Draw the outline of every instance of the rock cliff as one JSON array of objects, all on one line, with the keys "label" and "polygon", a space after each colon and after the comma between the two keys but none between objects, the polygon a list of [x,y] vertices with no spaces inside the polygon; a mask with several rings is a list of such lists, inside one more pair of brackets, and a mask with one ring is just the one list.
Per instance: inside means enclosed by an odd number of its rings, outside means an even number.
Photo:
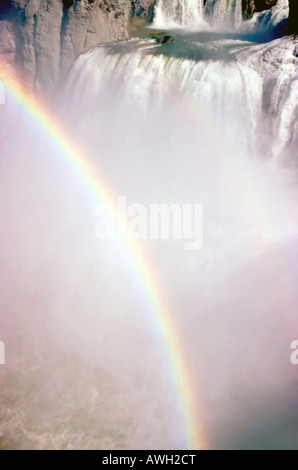
[{"label": "rock cliff", "polygon": [[[16,61],[27,81],[37,87],[51,88],[56,81],[60,71],[65,71],[81,53],[100,43],[117,39],[124,39],[128,37],[128,26],[131,13],[131,0],[14,0],[10,0],[1,6],[0,14],[2,18],[0,29],[1,37],[0,52],[7,62]],[[10,43],[10,50],[8,55],[3,44]]]}]

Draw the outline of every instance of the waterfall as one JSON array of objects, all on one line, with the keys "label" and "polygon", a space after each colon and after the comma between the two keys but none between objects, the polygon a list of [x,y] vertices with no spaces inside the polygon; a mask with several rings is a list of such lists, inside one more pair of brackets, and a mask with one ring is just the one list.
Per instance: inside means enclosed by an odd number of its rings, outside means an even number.
[{"label": "waterfall", "polygon": [[[175,97],[179,95],[176,114],[182,109],[190,107],[195,116],[194,121],[198,127],[202,124],[201,119],[204,114],[205,126],[213,127],[233,145],[235,150],[240,147],[242,151],[255,150],[257,139],[256,131],[262,113],[262,81],[257,73],[244,65],[235,62],[205,61],[195,62],[186,58],[166,57],[149,53],[147,47],[139,47],[135,46],[135,50],[124,53],[108,46],[104,46],[80,58],[77,62],[72,74],[71,81],[81,100],[87,100],[92,92],[94,102],[100,102],[106,96],[114,96],[109,104],[111,108],[115,99],[118,114],[121,110],[131,106],[146,114],[148,118],[159,109],[161,113],[166,109],[168,103],[175,103]],[[98,63],[102,64],[101,68],[96,67]]]},{"label": "waterfall", "polygon": [[205,7],[205,13],[209,18],[211,23],[214,28],[218,27],[233,28],[238,28],[241,24],[243,20],[242,11],[242,0],[207,0]]},{"label": "waterfall", "polygon": [[[241,153],[261,154],[262,141],[266,140],[267,152],[277,159],[288,159],[287,153],[293,154],[293,142],[296,142],[297,103],[297,76],[292,39],[278,40],[271,47],[267,45],[239,47],[239,51],[231,44],[229,49],[226,41],[188,44],[183,38],[177,37],[172,57],[158,53],[154,46],[132,41],[127,51],[115,46],[103,46],[81,57],[77,62],[72,72],[71,81],[71,90],[75,89],[81,101],[83,95],[85,100],[92,94],[94,102],[103,100],[105,96],[112,96],[109,108],[116,99],[117,110],[128,106],[146,113],[149,119],[152,112],[166,109],[168,104],[172,108],[174,102],[179,114],[181,107],[189,109],[190,102],[197,126],[201,125],[200,119],[203,113],[205,124],[218,130],[235,150],[241,149]],[[190,48],[190,59],[186,50],[184,58],[180,50]],[[278,63],[279,67],[273,67],[272,63]],[[103,64],[99,69],[97,63]],[[197,54],[198,60],[194,60]]]},{"label": "waterfall", "polygon": [[297,66],[298,62],[297,53],[298,48],[293,39],[285,37],[267,44],[263,44],[256,46],[248,46],[244,48],[237,54],[240,62],[257,71],[263,82],[263,107],[266,112],[264,116],[268,123],[270,138],[270,154],[272,159],[288,162],[294,159],[296,165],[296,152],[298,137],[298,129],[297,125],[298,115],[298,75]]},{"label": "waterfall", "polygon": [[208,28],[208,23],[215,29],[219,28],[229,29],[239,27],[242,22],[242,0],[158,0],[155,10],[155,17],[154,24],[158,27],[179,27],[191,29],[195,29]]},{"label": "waterfall", "polygon": [[[262,402],[258,389],[266,390],[266,397],[283,389],[284,383],[276,385],[276,364],[279,360],[277,352],[268,369],[268,357],[264,352],[264,345],[271,344],[271,337],[278,346],[274,351],[279,351],[286,316],[297,322],[297,302],[291,301],[291,295],[297,296],[297,281],[291,286],[292,275],[282,266],[291,266],[291,272],[295,272],[298,228],[297,191],[294,185],[295,173],[289,177],[270,168],[277,151],[283,159],[296,154],[295,145],[288,156],[285,143],[296,143],[295,132],[297,93],[294,60],[295,42],[292,37],[272,44],[253,45],[235,40],[212,38],[206,42],[195,35],[194,39],[177,35],[176,42],[170,45],[158,45],[151,40],[135,39],[123,44],[103,45],[80,57],[71,72],[67,87],[65,107],[72,126],[84,141],[84,148],[93,156],[113,188],[133,202],[203,202],[206,215],[203,251],[189,256],[170,243],[150,246],[159,267],[158,274],[166,281],[173,304],[173,312],[184,326],[195,371],[199,370],[197,378],[209,392],[210,357],[215,358],[211,373],[211,385],[216,383],[216,391],[206,406],[208,417],[215,412],[215,429],[224,402],[234,441],[238,440],[237,416],[231,391],[241,383],[238,400],[244,409],[249,402],[248,413]],[[101,295],[114,297],[115,285],[121,292],[122,280],[112,274],[120,262],[104,243],[106,257],[102,260],[96,256],[98,270],[104,265]],[[142,308],[134,315],[123,307],[113,309],[113,302],[106,323],[110,325],[107,351],[118,326],[121,335],[127,323],[137,323]],[[122,370],[124,363],[135,364],[136,359],[128,353],[131,342],[117,340]],[[150,437],[140,438],[149,445],[173,441],[157,432],[150,432]],[[217,365],[215,349],[223,336],[228,338],[223,361]],[[138,412],[147,429],[154,429],[155,425]],[[242,349],[243,336],[251,338],[252,345]],[[100,313],[98,320],[101,332],[107,330]],[[118,300],[126,306],[127,292],[123,291]],[[196,367],[201,351],[209,357]],[[150,384],[141,393],[145,398],[152,392]],[[258,424],[263,422],[263,414],[253,418]],[[145,401],[147,409],[153,405],[149,396]],[[280,289],[280,278],[289,290]],[[219,426],[219,448],[223,428]],[[82,314],[83,324],[88,323],[86,316]],[[117,378],[117,364],[112,371]],[[144,331],[138,327],[136,337]],[[286,263],[278,263],[281,256]]]},{"label": "waterfall", "polygon": [[155,15],[154,24],[158,27],[179,27],[195,29],[204,25],[204,0],[158,0],[155,10]]}]

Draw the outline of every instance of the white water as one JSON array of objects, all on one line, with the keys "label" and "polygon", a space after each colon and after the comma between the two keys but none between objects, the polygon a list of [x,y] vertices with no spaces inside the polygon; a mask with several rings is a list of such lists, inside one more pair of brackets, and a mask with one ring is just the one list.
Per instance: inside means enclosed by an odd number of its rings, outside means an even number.
[{"label": "white water", "polygon": [[211,25],[215,28],[220,28],[224,27],[225,29],[234,28],[239,28],[243,21],[242,10],[242,0],[207,0],[205,7],[205,14],[210,17]]},{"label": "white water", "polygon": [[239,27],[242,22],[242,0],[207,0],[205,3],[204,0],[158,0],[155,10],[155,14],[154,25],[161,28],[166,27],[179,27],[196,30],[203,29],[208,29],[208,24],[215,28],[220,28],[229,29]]},{"label": "white water", "polygon": [[[219,143],[223,140],[233,147],[233,151],[256,156],[264,154],[264,140],[267,156],[273,160],[286,161],[296,159],[295,154],[297,111],[297,66],[298,60],[295,54],[297,42],[292,38],[277,40],[265,45],[253,46],[248,43],[237,40],[227,40],[210,35],[207,41],[205,36],[195,35],[190,38],[178,35],[173,49],[160,49],[149,42],[143,43],[137,40],[132,41],[126,50],[116,46],[104,46],[81,57],[77,62],[73,70],[69,85],[72,95],[88,100],[90,94],[99,101],[106,95],[116,92],[116,97],[111,100],[111,109],[116,98],[116,107],[120,109],[127,106],[149,113],[159,112],[174,101],[174,96],[179,95],[178,111],[190,113],[197,126],[203,125],[210,132],[215,130]],[[95,67],[97,63],[104,64],[102,68]],[[172,51],[172,57],[167,52]]]},{"label": "white water", "polygon": [[[241,147],[241,152],[245,153],[252,149],[256,149],[258,137],[256,130],[262,114],[262,80],[255,71],[239,63],[223,63],[219,61],[197,62],[191,60],[152,54],[148,53],[147,48],[138,47],[136,42],[135,51],[126,53],[109,52],[109,48],[102,47],[84,56],[77,62],[72,75],[70,85],[71,90],[76,89],[75,96],[79,96],[80,104],[82,99],[88,100],[90,93],[94,93],[93,99],[101,100],[105,96],[112,94],[117,89],[115,98],[110,101],[111,110],[115,105],[121,113],[122,108],[131,107],[133,112],[135,107],[142,113],[146,112],[150,116],[163,111],[166,106],[171,104],[175,95],[179,92],[179,101],[173,111],[177,114],[176,119],[180,119],[179,113],[188,113],[193,121],[194,126],[204,126],[205,132],[211,133],[215,130],[219,145],[223,141],[234,147],[234,152]],[[96,68],[97,63],[104,64],[102,68]],[[237,110],[237,120],[233,119]]]},{"label": "white water", "polygon": [[289,14],[289,4],[288,0],[278,0],[277,4],[272,8],[259,13],[254,14],[252,19],[243,23],[242,28],[243,31],[258,31],[263,32],[269,31],[275,28],[288,18]]},{"label": "white water", "polygon": [[158,27],[175,27],[180,26],[184,28],[189,28],[196,29],[204,24],[204,4],[203,0],[167,0],[163,1],[161,0],[156,3],[154,25]]},{"label": "white water", "polygon": [[[115,195],[126,195],[129,203],[203,203],[205,210],[203,250],[187,254],[179,241],[154,241],[143,244],[155,270],[156,278],[170,306],[172,316],[178,326],[196,394],[200,399],[211,448],[297,448],[297,370],[289,365],[290,342],[297,338],[297,250],[298,226],[297,155],[297,39],[287,38],[268,44],[257,45],[210,34],[177,34],[175,44],[160,46],[153,41],[140,39],[98,47],[78,59],[56,101],[71,131]],[[0,230],[1,282],[0,313],[1,334],[7,345],[8,368],[0,370],[0,448],[179,449],[186,447],[177,401],[160,335],[141,287],[118,243],[98,241],[94,236],[96,201],[54,145],[8,100],[7,108],[1,110],[1,140],[0,205],[2,225]]]}]

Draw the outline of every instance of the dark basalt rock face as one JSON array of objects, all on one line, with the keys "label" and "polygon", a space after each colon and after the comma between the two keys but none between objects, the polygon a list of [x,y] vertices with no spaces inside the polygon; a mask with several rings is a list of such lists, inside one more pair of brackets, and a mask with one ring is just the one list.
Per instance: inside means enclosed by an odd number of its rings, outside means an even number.
[{"label": "dark basalt rock face", "polygon": [[156,1],[157,0],[131,0],[132,10],[132,16],[142,17],[147,19],[149,22],[152,21],[154,12],[154,8]]},{"label": "dark basalt rock face", "polygon": [[242,0],[243,6],[243,15],[244,19],[249,19],[252,17],[254,13],[263,11],[267,9],[271,8],[276,5],[278,0]]},{"label": "dark basalt rock face", "polygon": [[289,0],[290,9],[289,22],[289,33],[298,34],[298,0]]},{"label": "dark basalt rock face", "polygon": [[150,36],[153,39],[159,44],[163,44],[161,45],[168,44],[172,44],[174,43],[176,39],[175,36],[167,34],[167,33],[160,31],[153,31]]}]

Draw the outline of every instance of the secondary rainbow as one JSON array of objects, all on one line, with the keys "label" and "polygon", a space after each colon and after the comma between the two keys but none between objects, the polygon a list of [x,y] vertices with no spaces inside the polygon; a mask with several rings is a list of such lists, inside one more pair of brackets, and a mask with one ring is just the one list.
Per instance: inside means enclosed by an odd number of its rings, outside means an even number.
[{"label": "secondary rainbow", "polygon": [[[138,241],[125,237],[123,241],[143,289],[152,312],[158,324],[158,328],[161,332],[168,357],[169,364],[183,418],[183,424],[186,441],[189,450],[201,450],[207,448],[207,440],[202,424],[199,402],[183,350],[183,345],[178,330],[164,296],[161,292],[156,275],[142,247]],[[117,217],[117,204],[101,176],[86,153],[80,148],[65,130],[63,126],[41,100],[37,100],[22,82],[16,79],[0,65],[0,78],[5,86],[5,90],[29,115],[52,141],[67,160],[72,170],[77,172],[82,180],[97,202],[106,204],[109,208],[111,217]]]}]

